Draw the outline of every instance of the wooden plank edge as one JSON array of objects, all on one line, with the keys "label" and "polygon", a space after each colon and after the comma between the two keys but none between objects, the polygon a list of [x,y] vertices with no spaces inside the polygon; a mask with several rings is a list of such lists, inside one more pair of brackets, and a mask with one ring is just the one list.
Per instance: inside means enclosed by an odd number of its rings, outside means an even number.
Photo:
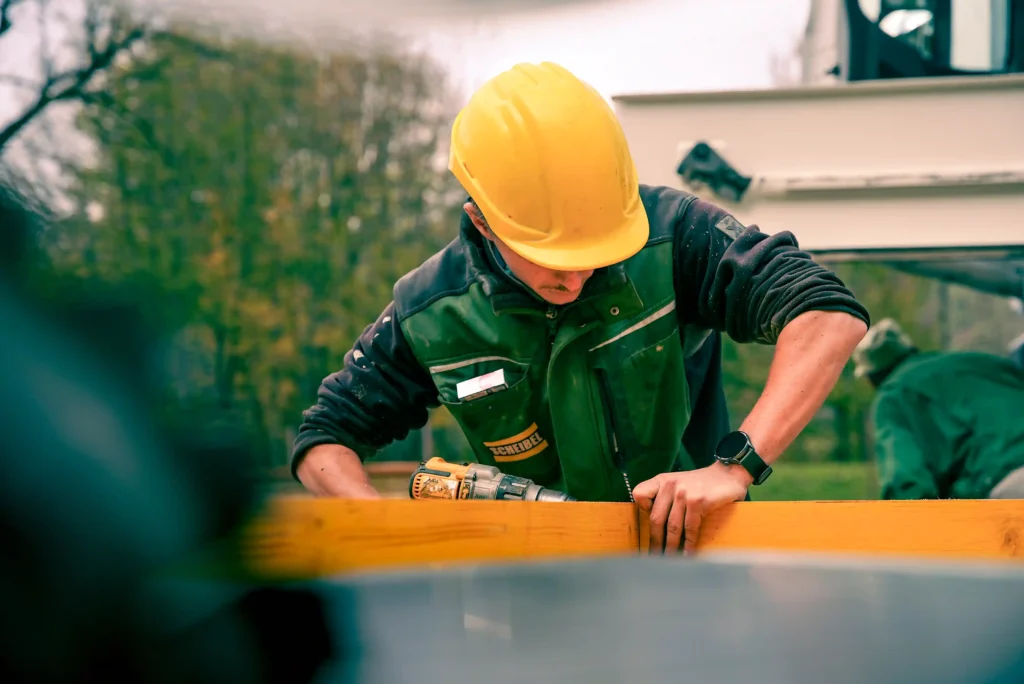
[{"label": "wooden plank edge", "polygon": [[[711,514],[705,522],[698,543],[698,551],[741,550],[753,551],[830,553],[912,558],[1002,560],[1024,562],[1024,500],[929,500],[925,501],[845,501],[745,502],[733,504]],[[641,512],[638,524],[640,553],[648,553],[649,516]]]},{"label": "wooden plank edge", "polygon": [[[261,576],[288,578],[319,577],[344,573],[403,568],[439,568],[461,563],[486,563],[634,555],[648,552],[647,516],[628,503],[526,503],[476,501],[348,500],[282,496],[272,499],[263,515],[247,530],[243,541],[248,567]],[[711,514],[705,522],[697,551],[754,551],[1024,562],[1024,501],[996,500],[876,501],[746,502],[733,504]]]},{"label": "wooden plank edge", "polygon": [[374,568],[443,567],[452,563],[478,563],[638,554],[638,537],[635,507],[629,504],[603,503],[564,503],[475,501],[351,500],[280,496],[271,500],[267,509],[243,534],[243,546],[247,567],[258,576],[286,579],[319,577]]}]

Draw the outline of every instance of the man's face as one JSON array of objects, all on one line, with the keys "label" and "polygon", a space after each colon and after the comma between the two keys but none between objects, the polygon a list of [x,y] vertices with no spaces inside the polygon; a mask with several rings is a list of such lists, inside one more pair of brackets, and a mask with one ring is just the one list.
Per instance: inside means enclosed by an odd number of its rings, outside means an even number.
[{"label": "man's face", "polygon": [[563,305],[571,303],[579,297],[586,282],[593,274],[593,269],[582,271],[559,271],[543,267],[527,260],[510,249],[490,230],[482,216],[470,202],[463,206],[476,227],[485,238],[493,242],[513,274],[546,302],[556,305]]}]

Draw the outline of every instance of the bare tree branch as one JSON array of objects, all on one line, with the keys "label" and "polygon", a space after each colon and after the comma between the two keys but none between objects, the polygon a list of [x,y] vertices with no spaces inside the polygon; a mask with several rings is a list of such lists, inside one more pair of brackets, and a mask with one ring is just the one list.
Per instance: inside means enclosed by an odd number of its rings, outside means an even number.
[{"label": "bare tree branch", "polygon": [[[97,25],[88,18],[86,28],[88,49],[88,58],[86,64],[80,68],[57,74],[49,73],[35,101],[0,131],[0,150],[50,105],[55,102],[74,100],[81,100],[86,93],[86,89],[95,76],[107,70],[119,54],[124,53],[145,36],[145,30],[140,26],[122,29],[120,20],[111,17],[110,36],[104,42],[100,37]],[[6,4],[16,0],[0,0]]]},{"label": "bare tree branch", "polygon": [[24,1],[22,0],[0,0],[0,37],[11,28],[12,24],[10,17],[10,12],[14,7]]}]

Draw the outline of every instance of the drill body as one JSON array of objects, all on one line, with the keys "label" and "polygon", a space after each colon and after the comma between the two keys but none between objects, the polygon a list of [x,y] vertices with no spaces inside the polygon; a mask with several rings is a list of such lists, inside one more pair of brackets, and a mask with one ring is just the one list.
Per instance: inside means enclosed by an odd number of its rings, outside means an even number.
[{"label": "drill body", "polygon": [[460,465],[449,463],[440,458],[435,457],[421,464],[410,479],[410,497],[414,499],[466,499],[489,500],[554,501],[576,501],[573,497],[552,489],[541,487],[529,479],[501,473],[496,467],[480,464],[466,464]]}]

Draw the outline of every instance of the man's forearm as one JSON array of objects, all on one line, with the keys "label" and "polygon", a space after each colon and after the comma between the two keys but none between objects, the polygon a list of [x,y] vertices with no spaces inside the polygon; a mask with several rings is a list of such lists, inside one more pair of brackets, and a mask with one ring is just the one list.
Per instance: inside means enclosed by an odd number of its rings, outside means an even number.
[{"label": "man's forearm", "polygon": [[748,434],[759,455],[769,463],[779,457],[816,414],[833,388],[855,347],[867,332],[867,325],[857,317],[842,312],[810,311],[792,320],[780,334],[764,391],[740,429]]},{"label": "man's forearm", "polygon": [[336,444],[321,444],[311,448],[302,458],[296,469],[297,477],[309,491],[318,496],[349,498],[381,498],[379,494],[372,485],[359,457],[352,449]]}]

